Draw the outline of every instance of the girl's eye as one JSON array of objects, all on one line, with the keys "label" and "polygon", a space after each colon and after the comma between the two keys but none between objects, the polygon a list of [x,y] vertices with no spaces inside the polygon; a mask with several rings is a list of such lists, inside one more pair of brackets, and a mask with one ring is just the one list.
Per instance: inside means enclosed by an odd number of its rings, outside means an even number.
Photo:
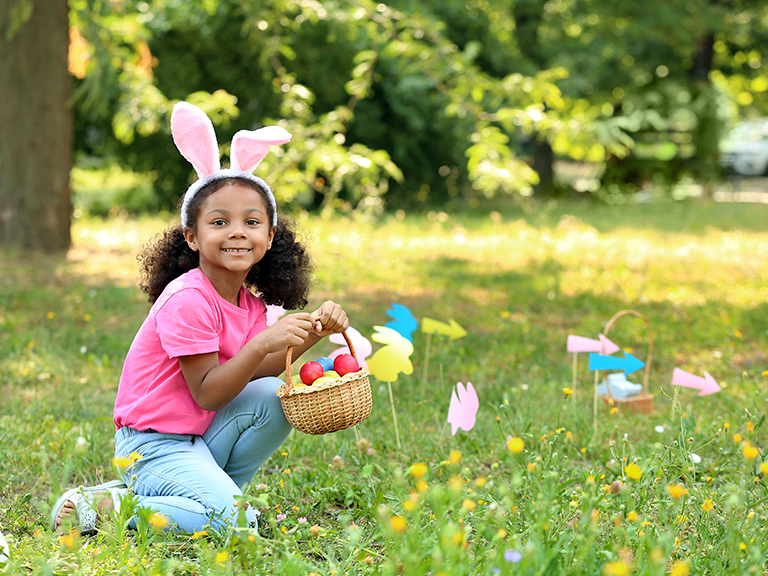
[{"label": "girl's eye", "polygon": [[212,222],[212,225],[217,226],[222,226],[226,224],[226,222],[225,221],[221,219],[217,219]]},{"label": "girl's eye", "polygon": [[258,225],[259,221],[254,219],[251,219],[247,220],[246,224],[250,226],[254,226]]}]

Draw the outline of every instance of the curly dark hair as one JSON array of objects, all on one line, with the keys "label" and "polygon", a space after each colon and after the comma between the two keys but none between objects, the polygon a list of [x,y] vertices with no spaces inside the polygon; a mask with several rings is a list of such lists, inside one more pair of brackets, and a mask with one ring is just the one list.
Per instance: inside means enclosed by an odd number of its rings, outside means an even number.
[{"label": "curly dark hair", "polygon": [[[265,304],[279,305],[289,310],[304,308],[308,302],[307,298],[311,287],[313,266],[310,255],[298,238],[294,220],[280,215],[271,247],[260,262],[252,267],[244,282],[247,288],[260,295]],[[188,246],[181,223],[167,229],[144,246],[137,258],[141,275],[140,288],[148,294],[149,302],[154,303],[168,284],[177,277],[199,266],[199,254]],[[235,182],[252,188],[261,194],[268,209],[268,219],[272,221],[272,208],[265,191],[259,184],[243,178],[227,177],[213,182],[201,188],[189,204],[188,215],[194,231],[200,209],[205,199],[225,185]]]}]

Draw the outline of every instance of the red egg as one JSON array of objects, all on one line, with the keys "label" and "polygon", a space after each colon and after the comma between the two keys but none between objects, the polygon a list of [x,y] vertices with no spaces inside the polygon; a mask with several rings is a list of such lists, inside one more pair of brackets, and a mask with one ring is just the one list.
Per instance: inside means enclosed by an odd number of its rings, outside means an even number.
[{"label": "red egg", "polygon": [[350,354],[341,354],[334,359],[334,369],[340,376],[344,376],[345,374],[357,372],[360,368],[358,361]]},{"label": "red egg", "polygon": [[312,361],[304,364],[300,370],[300,376],[303,383],[307,385],[311,385],[316,380],[324,375],[324,369],[319,363]]}]

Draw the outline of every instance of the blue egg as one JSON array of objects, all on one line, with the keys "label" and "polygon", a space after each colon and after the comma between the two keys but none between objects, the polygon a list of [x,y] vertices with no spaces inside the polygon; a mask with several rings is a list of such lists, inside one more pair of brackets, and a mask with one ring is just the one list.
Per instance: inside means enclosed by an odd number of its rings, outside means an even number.
[{"label": "blue egg", "polygon": [[333,367],[334,363],[332,359],[328,357],[323,357],[318,359],[317,358],[316,362],[321,365],[324,371],[328,371],[333,369]]}]

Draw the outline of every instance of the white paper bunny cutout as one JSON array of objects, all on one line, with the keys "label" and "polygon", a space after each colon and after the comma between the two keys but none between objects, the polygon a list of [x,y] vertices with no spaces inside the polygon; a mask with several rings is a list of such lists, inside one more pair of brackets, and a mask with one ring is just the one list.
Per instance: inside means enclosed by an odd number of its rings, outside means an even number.
[{"label": "white paper bunny cutout", "polygon": [[256,177],[252,173],[269,151],[270,146],[287,143],[291,138],[291,134],[281,127],[277,126],[264,127],[254,131],[241,130],[234,135],[231,145],[231,168],[221,170],[219,149],[213,125],[210,119],[203,110],[187,102],[181,101],[174,105],[171,117],[171,131],[174,142],[184,158],[191,163],[200,178],[190,186],[185,194],[181,210],[182,225],[186,228],[190,225],[187,212],[190,201],[202,187],[215,180],[232,177],[244,178],[255,183],[267,193],[272,209],[272,226],[277,226],[277,207],[272,189],[260,178]]}]

